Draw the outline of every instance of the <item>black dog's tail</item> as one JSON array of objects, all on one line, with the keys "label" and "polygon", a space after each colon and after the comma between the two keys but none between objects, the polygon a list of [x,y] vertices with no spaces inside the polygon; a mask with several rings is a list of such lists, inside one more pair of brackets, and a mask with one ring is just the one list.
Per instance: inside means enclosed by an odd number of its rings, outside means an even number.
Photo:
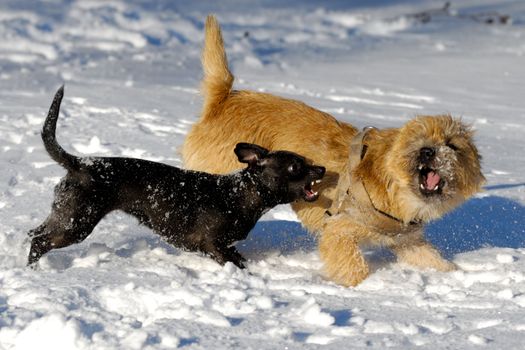
[{"label": "black dog's tail", "polygon": [[55,133],[57,121],[59,114],[60,106],[64,92],[64,86],[61,86],[56,93],[45,121],[41,135],[46,150],[52,159],[64,167],[69,170],[75,170],[79,168],[80,158],[77,157],[66,152],[57,142]]}]

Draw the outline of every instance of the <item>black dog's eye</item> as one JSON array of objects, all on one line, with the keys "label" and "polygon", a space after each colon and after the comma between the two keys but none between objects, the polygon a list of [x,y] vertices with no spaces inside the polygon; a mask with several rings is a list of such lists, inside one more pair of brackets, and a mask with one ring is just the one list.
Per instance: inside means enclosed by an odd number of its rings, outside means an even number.
[{"label": "black dog's eye", "polygon": [[450,148],[454,151],[457,151],[458,149],[458,147],[452,143],[451,144],[450,142],[445,145]]},{"label": "black dog's eye", "polygon": [[293,174],[297,174],[300,170],[300,165],[297,163],[292,163],[288,168],[289,173]]}]

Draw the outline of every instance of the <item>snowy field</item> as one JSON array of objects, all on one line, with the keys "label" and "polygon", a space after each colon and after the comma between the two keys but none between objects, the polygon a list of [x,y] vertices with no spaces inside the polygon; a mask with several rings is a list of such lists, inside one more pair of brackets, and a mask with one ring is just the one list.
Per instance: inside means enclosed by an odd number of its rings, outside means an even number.
[{"label": "snowy field", "polygon": [[[69,0],[19,1],[0,1],[0,349],[284,349],[347,348],[524,349],[525,337],[525,3],[521,0],[468,0],[453,2],[449,11],[430,11],[430,17],[414,14],[443,7],[444,2],[407,0],[335,1],[230,0],[226,1],[79,1]],[[116,212],[107,217],[84,243],[45,255],[36,271],[24,267],[29,246],[25,233],[42,222],[49,212],[54,186],[65,173],[44,151],[39,133],[53,95],[62,82],[67,86],[57,133],[62,146],[77,154],[139,157],[181,166],[179,148],[202,106],[198,88],[202,74],[199,60],[205,15],[216,12],[222,25],[228,54],[238,88],[250,88],[298,99],[357,126],[396,127],[418,114],[452,113],[475,126],[487,182],[485,191],[427,229],[428,238],[461,268],[453,273],[422,272],[397,263],[389,252],[373,250],[366,255],[373,265],[373,274],[357,288],[343,288],[324,279],[314,239],[303,230],[288,207],[277,208],[266,216],[239,248],[249,260],[245,271],[228,264],[223,268],[207,257],[174,249],[129,216]],[[489,13],[511,16],[505,23],[484,23],[502,18]]]}]

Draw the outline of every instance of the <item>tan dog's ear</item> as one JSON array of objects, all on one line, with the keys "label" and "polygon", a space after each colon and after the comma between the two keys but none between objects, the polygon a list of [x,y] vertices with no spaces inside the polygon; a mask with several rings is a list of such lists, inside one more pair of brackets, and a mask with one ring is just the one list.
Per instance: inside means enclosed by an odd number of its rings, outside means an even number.
[{"label": "tan dog's ear", "polygon": [[248,163],[250,167],[255,166],[259,160],[267,156],[266,155],[270,152],[264,148],[254,144],[246,143],[238,143],[236,146],[234,151],[238,158],[241,163]]}]

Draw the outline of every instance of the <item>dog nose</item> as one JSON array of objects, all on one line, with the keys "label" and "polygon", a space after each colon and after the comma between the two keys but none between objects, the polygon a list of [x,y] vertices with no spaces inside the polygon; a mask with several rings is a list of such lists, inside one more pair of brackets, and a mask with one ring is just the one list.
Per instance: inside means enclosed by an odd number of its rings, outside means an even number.
[{"label": "dog nose", "polygon": [[326,170],[326,168],[321,166],[318,166],[314,167],[314,171],[316,175],[317,174],[321,179],[324,175]]},{"label": "dog nose", "polygon": [[420,150],[420,159],[422,163],[430,162],[429,161],[433,158],[435,154],[435,150],[431,148],[425,147]]}]

